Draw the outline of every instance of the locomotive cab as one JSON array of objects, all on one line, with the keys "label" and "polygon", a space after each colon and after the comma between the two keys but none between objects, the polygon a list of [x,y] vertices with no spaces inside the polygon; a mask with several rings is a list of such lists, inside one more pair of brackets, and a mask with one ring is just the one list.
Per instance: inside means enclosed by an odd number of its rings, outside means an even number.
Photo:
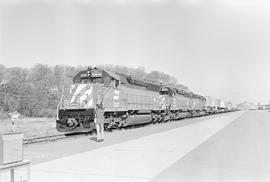
[{"label": "locomotive cab", "polygon": [[160,91],[160,95],[164,95],[173,96],[175,95],[175,91],[172,89],[168,87],[162,87]]},{"label": "locomotive cab", "polygon": [[120,84],[119,77],[115,74],[111,72],[102,70],[95,67],[96,68],[93,68],[89,67],[88,70],[79,72],[74,78],[72,82],[80,84],[85,83],[93,83],[91,84],[97,83],[101,84],[106,87],[108,87],[110,86],[114,88],[118,87]]},{"label": "locomotive cab", "polygon": [[88,68],[88,70],[79,72],[73,79],[73,84],[68,88],[64,89],[58,106],[58,110],[57,127],[58,131],[69,131],[76,132],[76,130],[81,131],[89,131],[89,129],[93,129],[96,105],[102,103],[104,94],[107,88],[117,88],[120,84],[119,80],[116,75],[111,74],[106,71],[96,68]]},{"label": "locomotive cab", "polygon": [[160,107],[163,109],[169,109],[171,107],[171,103],[172,99],[175,94],[175,91],[169,87],[162,86],[160,92],[159,91],[160,95]]}]

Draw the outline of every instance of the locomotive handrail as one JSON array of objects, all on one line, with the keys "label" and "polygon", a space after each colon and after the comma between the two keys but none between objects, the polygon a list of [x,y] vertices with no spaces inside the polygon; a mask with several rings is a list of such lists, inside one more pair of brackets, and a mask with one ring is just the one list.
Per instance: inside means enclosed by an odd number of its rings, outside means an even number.
[{"label": "locomotive handrail", "polygon": [[104,97],[110,89],[110,87],[106,88],[108,87],[106,87],[102,94],[101,103],[103,104]]},{"label": "locomotive handrail", "polygon": [[[57,111],[60,109],[60,105],[62,105],[63,100],[64,88],[63,86],[62,91],[61,97],[57,106]],[[59,112],[57,112],[57,114],[56,118],[57,117],[58,120],[59,116]]]}]

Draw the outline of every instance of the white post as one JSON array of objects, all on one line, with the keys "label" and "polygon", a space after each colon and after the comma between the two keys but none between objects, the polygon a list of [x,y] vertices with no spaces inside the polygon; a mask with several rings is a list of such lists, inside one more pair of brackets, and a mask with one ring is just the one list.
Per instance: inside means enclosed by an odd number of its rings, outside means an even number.
[{"label": "white post", "polygon": [[14,174],[15,176],[14,172],[14,168],[11,168],[11,174],[10,172],[11,176],[11,182],[14,182]]}]

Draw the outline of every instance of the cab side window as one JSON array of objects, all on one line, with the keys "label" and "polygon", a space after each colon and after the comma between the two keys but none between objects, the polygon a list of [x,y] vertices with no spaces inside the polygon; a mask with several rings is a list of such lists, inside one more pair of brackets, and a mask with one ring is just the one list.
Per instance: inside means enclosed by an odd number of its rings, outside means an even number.
[{"label": "cab side window", "polygon": [[111,78],[110,86],[114,88],[117,88],[118,87],[120,83],[118,82],[120,81],[113,78]]},{"label": "cab side window", "polygon": [[120,83],[120,81],[118,80],[116,80],[116,87],[118,87]]}]

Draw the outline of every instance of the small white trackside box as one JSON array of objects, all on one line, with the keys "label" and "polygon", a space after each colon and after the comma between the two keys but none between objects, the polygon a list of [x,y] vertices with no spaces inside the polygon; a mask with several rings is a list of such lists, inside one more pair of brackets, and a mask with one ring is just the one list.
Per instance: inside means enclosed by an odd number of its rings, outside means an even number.
[{"label": "small white trackside box", "polygon": [[23,160],[23,133],[11,133],[9,134],[1,134],[0,137],[0,165],[3,165],[12,163],[19,162]]}]

